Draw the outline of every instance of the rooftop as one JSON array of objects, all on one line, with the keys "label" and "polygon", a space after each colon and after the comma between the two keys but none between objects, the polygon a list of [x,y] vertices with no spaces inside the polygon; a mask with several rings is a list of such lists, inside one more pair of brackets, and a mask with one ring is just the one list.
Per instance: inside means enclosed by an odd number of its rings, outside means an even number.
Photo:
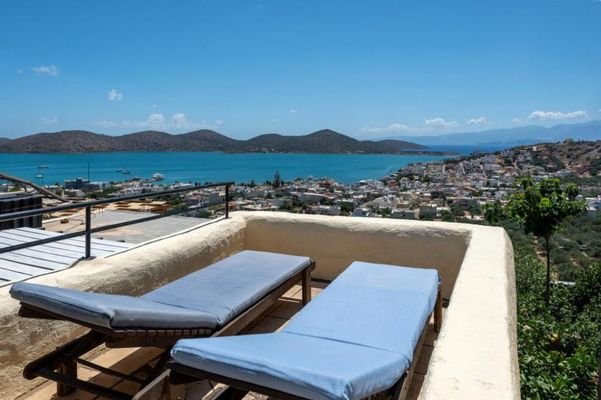
[{"label": "rooftop", "polygon": [[[513,272],[513,253],[510,242],[502,229],[485,226],[383,219],[363,219],[277,213],[236,212],[228,219],[192,228],[104,257],[78,263],[75,267],[32,279],[34,282],[93,291],[139,295],[243,249],[251,249],[309,256],[316,261],[313,291],[317,294],[328,280],[332,280],[353,261],[364,261],[421,267],[437,267],[442,278],[442,293],[448,305],[440,334],[429,337],[418,362],[417,375],[411,388],[412,398],[425,399],[449,398],[454,399],[474,398],[501,399],[519,398],[519,383],[516,342],[515,288]],[[70,323],[44,322],[16,317],[18,303],[9,297],[7,288],[0,288],[0,333],[4,345],[0,351],[1,377],[12,384],[0,388],[1,398],[52,399],[55,387],[40,381],[27,381],[21,378],[22,367],[36,356],[83,332]],[[265,332],[277,330],[300,309],[297,292],[291,291],[248,329],[252,332]],[[137,370],[156,355],[150,350],[113,350],[89,356],[106,365],[118,364],[129,371]],[[83,371],[83,375],[96,380],[91,373]],[[87,399],[80,393],[75,398]],[[189,390],[204,390],[197,386]]]}]

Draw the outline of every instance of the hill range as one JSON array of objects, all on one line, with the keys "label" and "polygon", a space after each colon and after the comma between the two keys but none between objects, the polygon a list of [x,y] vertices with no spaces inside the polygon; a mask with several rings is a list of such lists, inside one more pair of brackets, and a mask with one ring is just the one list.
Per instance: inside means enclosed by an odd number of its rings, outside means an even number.
[{"label": "hill range", "polygon": [[100,152],[144,152],[159,151],[176,152],[191,151],[202,152],[219,151],[231,153],[248,153],[253,152],[276,153],[333,153],[397,154],[407,152],[419,152],[425,150],[425,146],[402,140],[358,140],[329,129],[325,129],[301,136],[286,136],[278,134],[264,134],[248,140],[237,140],[211,130],[201,130],[180,134],[173,134],[157,131],[144,131],[118,136],[112,136],[85,131],[65,131],[34,134],[14,139],[0,138],[0,153],[77,153]]},{"label": "hill range", "polygon": [[549,127],[533,125],[502,129],[487,130],[475,132],[454,133],[434,136],[401,136],[389,137],[386,139],[407,140],[427,146],[438,145],[446,146],[461,145],[485,145],[492,146],[496,145],[509,147],[514,146],[541,143],[545,143],[562,141],[568,138],[576,140],[597,140],[601,139],[601,121],[596,120],[583,123],[567,124],[561,124]]}]

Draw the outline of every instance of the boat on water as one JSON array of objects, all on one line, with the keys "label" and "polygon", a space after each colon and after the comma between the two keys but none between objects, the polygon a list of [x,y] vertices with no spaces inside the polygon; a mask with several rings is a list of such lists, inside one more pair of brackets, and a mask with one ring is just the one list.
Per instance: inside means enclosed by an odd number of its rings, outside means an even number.
[{"label": "boat on water", "polygon": [[34,177],[39,179],[44,178],[44,175],[42,174],[38,174]]},{"label": "boat on water", "polygon": [[152,175],[152,179],[156,181],[161,181],[165,179],[165,176],[163,174],[159,173],[155,173]]},{"label": "boat on water", "polygon": [[122,173],[126,175],[129,175],[130,173],[130,171],[126,170],[122,170]]},{"label": "boat on water", "polygon": [[123,172],[123,169],[120,168],[115,171],[120,173]]}]

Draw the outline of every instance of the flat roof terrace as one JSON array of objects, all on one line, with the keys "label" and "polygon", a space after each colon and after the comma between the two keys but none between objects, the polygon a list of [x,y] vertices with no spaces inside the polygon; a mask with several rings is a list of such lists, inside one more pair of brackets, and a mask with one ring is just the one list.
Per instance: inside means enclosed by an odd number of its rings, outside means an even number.
[{"label": "flat roof terrace", "polygon": [[[193,228],[102,258],[81,262],[73,268],[33,279],[33,282],[93,291],[139,295],[244,249],[261,250],[308,256],[317,261],[313,277],[319,280],[332,280],[353,261],[362,261],[421,267],[436,267],[442,278],[442,293],[448,304],[440,333],[432,341],[427,361],[420,360],[423,377],[414,379],[420,387],[411,388],[416,399],[463,399],[468,398],[519,399],[519,382],[516,339],[516,315],[513,253],[509,239],[502,228],[446,223],[299,215],[295,214],[236,212],[228,219]],[[35,357],[84,332],[72,324],[61,322],[30,320],[17,317],[18,302],[9,297],[7,287],[0,291],[0,377],[11,384],[0,388],[0,398],[14,398],[30,391],[42,381],[26,381],[20,377],[24,365]],[[254,329],[277,330],[277,313],[287,309],[275,308]],[[297,312],[289,304],[290,311]]]}]

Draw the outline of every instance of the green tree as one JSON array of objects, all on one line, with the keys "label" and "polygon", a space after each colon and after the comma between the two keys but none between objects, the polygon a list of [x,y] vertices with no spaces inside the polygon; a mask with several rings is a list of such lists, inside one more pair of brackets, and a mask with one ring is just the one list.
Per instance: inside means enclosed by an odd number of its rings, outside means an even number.
[{"label": "green tree", "polygon": [[493,203],[489,203],[483,206],[485,220],[486,220],[488,224],[493,225],[500,225],[506,218],[506,216],[500,201],[497,200]]},{"label": "green tree", "polygon": [[584,202],[577,200],[578,190],[572,183],[562,187],[559,180],[554,178],[545,179],[536,184],[529,176],[520,180],[518,190],[515,194],[511,195],[505,211],[508,216],[522,225],[526,233],[531,233],[540,238],[544,239],[546,260],[546,277],[545,300],[548,306],[550,293],[550,238],[561,223],[570,216],[581,214],[585,209]]},{"label": "green tree", "polygon": [[444,210],[441,213],[441,220],[445,222],[455,222],[455,216],[450,211]]}]

